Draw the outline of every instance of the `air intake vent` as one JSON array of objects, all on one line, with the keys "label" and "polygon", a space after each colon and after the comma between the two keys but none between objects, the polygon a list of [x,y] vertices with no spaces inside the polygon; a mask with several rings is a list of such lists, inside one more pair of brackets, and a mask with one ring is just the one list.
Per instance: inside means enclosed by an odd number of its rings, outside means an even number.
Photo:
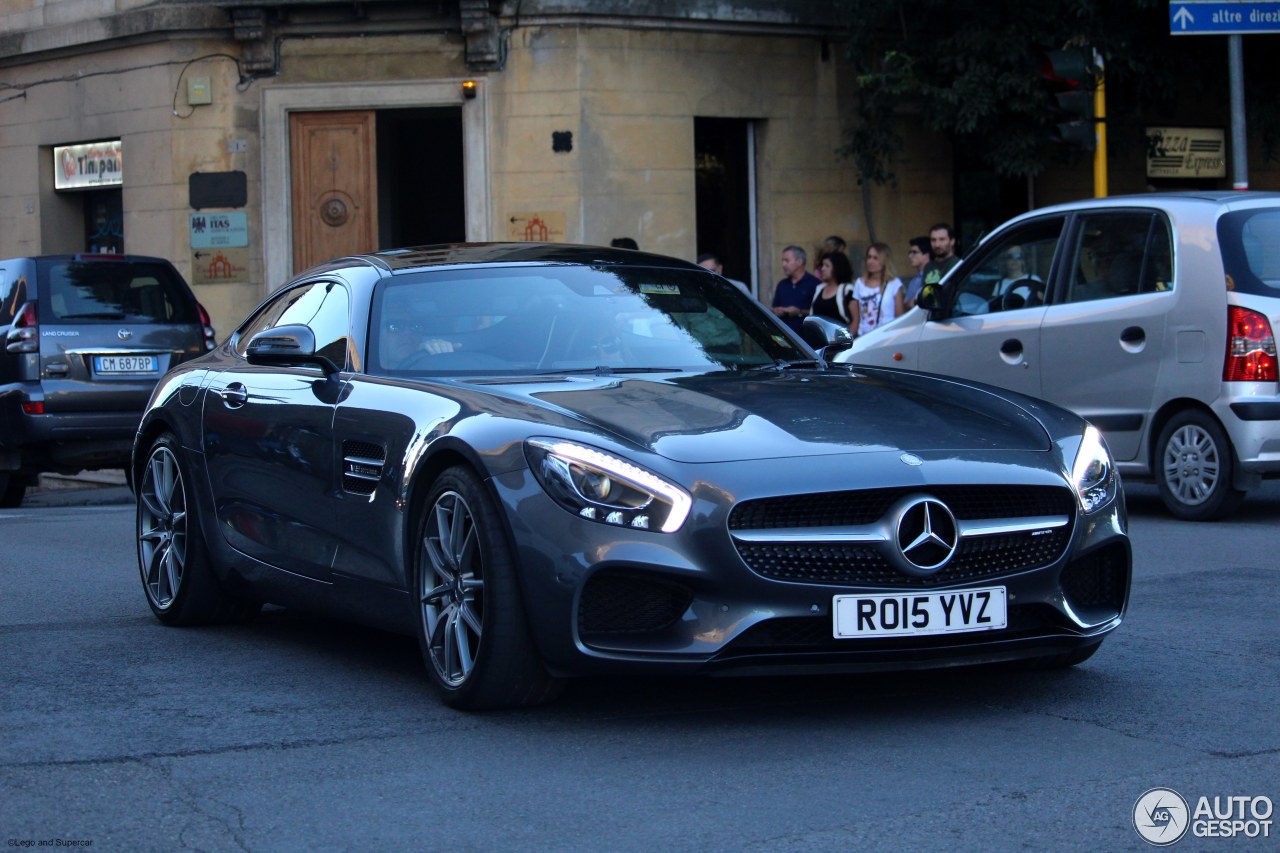
[{"label": "air intake vent", "polygon": [[368,495],[373,493],[381,479],[385,460],[385,451],[381,446],[367,442],[355,441],[344,441],[343,446],[343,469],[342,486],[344,491],[355,494]]}]

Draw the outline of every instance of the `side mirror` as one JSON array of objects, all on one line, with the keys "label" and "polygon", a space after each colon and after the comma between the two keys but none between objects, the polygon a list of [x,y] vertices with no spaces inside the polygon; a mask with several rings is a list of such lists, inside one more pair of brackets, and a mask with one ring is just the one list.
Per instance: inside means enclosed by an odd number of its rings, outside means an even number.
[{"label": "side mirror", "polygon": [[944,319],[945,314],[942,284],[925,284],[918,295],[916,301],[916,306],[926,312],[929,320],[934,321]]},{"label": "side mirror", "polygon": [[246,357],[250,364],[291,366],[308,365],[319,366],[327,377],[337,373],[339,369],[329,358],[316,352],[314,331],[303,323],[266,329],[253,336],[246,350]]},{"label": "side mirror", "polygon": [[811,316],[805,318],[802,324],[801,336],[810,346],[819,351],[829,350],[834,353],[849,348],[853,342],[853,337],[846,326],[823,317]]}]

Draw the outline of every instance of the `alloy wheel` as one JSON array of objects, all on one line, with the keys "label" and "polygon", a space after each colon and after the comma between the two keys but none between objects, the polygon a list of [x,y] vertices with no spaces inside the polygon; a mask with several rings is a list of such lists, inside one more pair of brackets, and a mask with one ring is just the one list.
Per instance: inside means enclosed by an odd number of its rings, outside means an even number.
[{"label": "alloy wheel", "polygon": [[139,492],[138,535],[140,563],[145,589],[154,606],[161,610],[171,608],[182,582],[187,560],[187,504],[182,476],[176,457],[168,447],[160,446],[155,449],[149,458]]},{"label": "alloy wheel", "polygon": [[484,586],[482,559],[479,546],[479,535],[472,512],[461,495],[453,490],[440,495],[431,508],[426,522],[422,545],[425,563],[418,575],[423,624],[432,663],[437,675],[447,686],[456,687],[464,683],[476,665],[476,656],[481,642]]},{"label": "alloy wheel", "polygon": [[1219,482],[1221,470],[1218,447],[1212,436],[1199,425],[1192,423],[1178,428],[1169,438],[1164,451],[1164,466],[1165,478],[1170,490],[1179,502],[1188,506],[1197,506],[1208,500],[1213,494]]}]

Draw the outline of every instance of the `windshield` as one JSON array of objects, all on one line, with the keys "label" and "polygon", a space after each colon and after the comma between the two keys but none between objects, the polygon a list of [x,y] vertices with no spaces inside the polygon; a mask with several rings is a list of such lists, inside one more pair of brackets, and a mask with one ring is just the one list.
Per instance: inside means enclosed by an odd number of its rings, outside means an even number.
[{"label": "windshield", "polygon": [[131,322],[178,323],[195,323],[198,319],[192,300],[177,272],[169,264],[154,262],[111,260],[42,260],[38,262],[41,319],[46,322],[98,323]]},{"label": "windshield", "polygon": [[1270,296],[1280,295],[1280,207],[1237,211],[1226,214],[1219,219],[1218,232],[1225,270],[1233,289],[1239,292]]},{"label": "windshield", "polygon": [[701,271],[654,268],[599,268],[568,266],[535,266],[418,272],[397,275],[378,288],[371,309],[368,364],[370,372],[386,375],[525,374],[580,372],[623,373],[752,368],[809,359],[814,356],[787,335],[758,304],[724,279]]}]

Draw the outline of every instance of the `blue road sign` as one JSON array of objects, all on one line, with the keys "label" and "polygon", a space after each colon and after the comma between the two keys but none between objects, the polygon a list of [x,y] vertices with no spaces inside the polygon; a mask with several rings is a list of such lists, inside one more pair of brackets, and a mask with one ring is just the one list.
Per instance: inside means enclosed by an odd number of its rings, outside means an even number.
[{"label": "blue road sign", "polygon": [[1280,33],[1280,2],[1244,2],[1193,0],[1171,0],[1169,8],[1170,14],[1170,30],[1172,35],[1206,35]]}]

